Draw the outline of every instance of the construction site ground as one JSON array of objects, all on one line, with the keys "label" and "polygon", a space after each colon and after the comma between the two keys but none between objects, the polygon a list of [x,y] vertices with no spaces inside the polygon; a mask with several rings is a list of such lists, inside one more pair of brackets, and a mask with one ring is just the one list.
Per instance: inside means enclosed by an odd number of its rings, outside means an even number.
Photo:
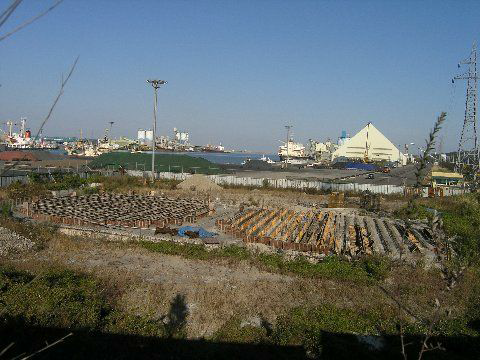
[{"label": "construction site ground", "polygon": [[[170,255],[157,251],[139,241],[125,237],[106,234],[92,228],[90,233],[69,233],[58,231],[43,244],[14,255],[0,258],[0,263],[36,273],[51,268],[69,269],[90,274],[102,280],[111,293],[111,300],[115,308],[130,314],[139,315],[160,321],[169,310],[172,300],[179,295],[185,296],[188,313],[186,329],[188,338],[212,337],[234,318],[241,324],[259,324],[263,321],[275,325],[281,316],[288,316],[296,308],[310,309],[317,307],[325,307],[333,309],[347,309],[359,314],[377,314],[385,326],[389,327],[396,311],[395,305],[379,286],[379,282],[369,280],[367,273],[363,270],[361,278],[344,276],[345,266],[324,274],[295,272],[272,267],[258,261],[260,254],[251,246],[249,258],[231,257],[193,258],[184,254]],[[218,232],[217,220],[231,217],[242,208],[283,207],[294,211],[325,210],[329,200],[328,195],[313,195],[300,192],[265,189],[260,190],[224,189],[217,192],[204,193],[191,190],[160,190],[157,195],[173,198],[210,200],[216,210],[213,215],[198,218],[194,223],[185,223]],[[408,295],[405,300],[419,313],[427,313],[440,290],[436,272],[426,270],[420,258],[418,264],[401,262],[397,259],[381,281],[382,286],[393,291],[400,286]],[[333,210],[345,215],[364,213],[359,207],[359,197],[345,197],[344,208]],[[458,291],[450,292],[444,301],[461,309],[465,306],[462,291],[463,282]],[[103,227],[115,231],[121,231],[125,234],[145,236],[145,230],[109,227]],[[229,234],[222,233],[219,238],[226,244],[242,244],[242,239]],[[157,234],[151,228],[145,240],[160,239],[189,241]],[[386,197],[382,202],[382,206],[394,202]],[[377,334],[384,330],[373,330],[371,334]],[[337,316],[332,311],[332,320]],[[405,203],[399,201],[397,207]]]},{"label": "construction site ground", "polygon": [[210,336],[229,319],[235,317],[245,320],[261,316],[274,324],[277,317],[295,306],[316,306],[329,303],[339,307],[370,308],[382,308],[388,305],[388,300],[381,296],[379,290],[371,286],[327,279],[312,279],[266,272],[252,266],[247,262],[230,262],[226,260],[203,261],[151,252],[135,243],[113,242],[99,239],[95,240],[85,237],[70,237],[62,235],[50,240],[43,250],[32,252],[7,262],[19,268],[37,271],[43,268],[58,266],[92,274],[110,284],[115,290],[118,307],[131,313],[159,318],[168,311],[169,303],[178,294],[185,295],[189,312],[187,329],[190,337]]}]

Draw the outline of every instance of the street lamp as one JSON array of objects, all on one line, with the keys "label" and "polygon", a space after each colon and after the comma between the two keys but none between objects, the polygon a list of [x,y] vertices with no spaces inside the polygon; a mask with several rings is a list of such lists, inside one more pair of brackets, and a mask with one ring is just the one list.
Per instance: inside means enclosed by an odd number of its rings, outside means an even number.
[{"label": "street lamp", "polygon": [[152,181],[156,180],[155,179],[155,172],[154,168],[155,158],[155,151],[156,143],[155,145],[156,131],[157,109],[158,88],[159,88],[163,85],[167,84],[167,81],[163,80],[147,79],[147,83],[151,84],[154,89],[154,104],[153,123],[153,127],[152,150],[152,169],[151,167]]}]

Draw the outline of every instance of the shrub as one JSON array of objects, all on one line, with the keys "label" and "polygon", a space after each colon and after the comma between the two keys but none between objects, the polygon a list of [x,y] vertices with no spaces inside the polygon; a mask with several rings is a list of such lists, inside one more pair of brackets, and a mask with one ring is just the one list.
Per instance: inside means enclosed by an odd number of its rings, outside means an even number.
[{"label": "shrub", "polygon": [[10,204],[6,203],[2,203],[1,206],[1,213],[4,218],[10,217],[12,214],[12,209]]},{"label": "shrub", "polygon": [[7,194],[8,198],[13,199],[22,199],[29,198],[33,196],[45,196],[48,192],[46,188],[43,184],[37,183],[32,183],[24,184],[19,181],[16,181],[8,186],[6,190],[7,190]]}]

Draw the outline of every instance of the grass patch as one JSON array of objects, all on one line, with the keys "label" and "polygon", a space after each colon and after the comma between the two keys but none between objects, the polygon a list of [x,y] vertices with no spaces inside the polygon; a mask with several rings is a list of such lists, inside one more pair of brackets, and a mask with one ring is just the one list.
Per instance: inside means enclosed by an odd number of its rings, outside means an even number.
[{"label": "grass patch", "polygon": [[254,326],[251,324],[242,324],[242,320],[237,317],[232,317],[212,336],[212,340],[220,342],[251,344],[272,343],[271,339],[269,338],[271,331],[270,324],[266,323],[265,320],[261,320],[260,326]]},{"label": "grass patch", "polygon": [[375,353],[357,341],[355,334],[378,334],[378,316],[373,313],[364,313],[351,309],[346,309],[331,305],[323,305],[316,307],[296,307],[277,318],[276,324],[272,325],[263,320],[256,326],[241,323],[239,319],[234,317],[228,321],[212,336],[215,341],[239,343],[270,344],[285,346],[294,345],[299,345],[303,346],[311,358],[323,358],[327,346],[331,352],[333,348],[336,355],[346,359],[352,358],[352,351],[355,351],[355,358],[370,358]]},{"label": "grass patch", "polygon": [[0,324],[4,326],[15,324],[28,327],[33,326],[42,327],[93,330],[112,333],[164,337],[167,329],[161,320],[143,316],[133,315],[114,308],[115,299],[110,298],[111,291],[103,283],[92,276],[60,268],[53,268],[35,275],[27,272],[8,267],[0,267]]},{"label": "grass patch", "polygon": [[0,272],[0,300],[1,312],[14,321],[21,321],[31,326],[78,328],[99,329],[103,324],[104,315],[109,309],[105,299],[104,290],[96,280],[85,275],[77,274],[68,270],[50,270],[35,277],[28,273],[2,268]]},{"label": "grass patch", "polygon": [[152,242],[146,241],[142,241],[141,246],[151,251],[157,252],[168,255],[175,255],[184,257],[190,259],[205,260],[226,259],[236,262],[244,260],[248,261],[253,265],[270,272],[297,275],[302,277],[319,278],[330,278],[365,283],[371,283],[376,280],[379,280],[387,276],[389,270],[381,264],[388,261],[378,259],[369,261],[351,262],[336,256],[329,256],[322,261],[317,263],[312,263],[302,256],[292,260],[287,260],[283,255],[277,254],[259,254],[251,252],[247,248],[233,245],[215,249],[209,250],[203,245],[199,244],[184,244],[167,241]]},{"label": "grass patch", "polygon": [[148,250],[168,255],[175,255],[184,257],[189,259],[208,260],[219,259],[223,258],[240,260],[244,260],[250,258],[250,254],[246,248],[233,245],[216,249],[208,250],[204,245],[198,244],[187,244],[177,243],[170,241],[162,241],[156,242],[142,241],[141,245]]},{"label": "grass patch", "polygon": [[372,280],[364,269],[356,263],[347,261],[336,256],[329,256],[319,263],[312,263],[302,257],[297,258],[293,260],[286,260],[283,255],[273,254],[260,254],[254,258],[256,263],[260,264],[262,268],[272,272],[277,272],[285,274],[292,274],[304,277],[332,278],[364,283]]},{"label": "grass patch", "polygon": [[[378,307],[372,306],[367,309],[344,307],[328,303],[317,306],[297,306],[277,318],[276,323],[272,325],[260,318],[260,322],[254,326],[241,322],[237,317],[233,317],[222,326],[213,336],[213,340],[217,341],[238,343],[271,344],[284,346],[295,345],[303,346],[310,358],[347,359],[376,359],[395,358],[399,356],[400,342],[397,325],[398,321],[396,313],[392,308]],[[434,334],[439,337],[447,349],[447,353],[435,352],[432,358],[451,359],[461,359],[462,355],[475,353],[478,347],[462,349],[459,354],[458,350],[459,342],[472,343],[479,332],[465,332],[465,317],[442,319],[436,328]],[[407,349],[411,358],[418,358],[418,346],[423,339],[424,327],[412,319],[404,325],[404,334],[412,345]],[[359,335],[381,338],[384,345],[383,349],[375,350],[359,340]]]}]

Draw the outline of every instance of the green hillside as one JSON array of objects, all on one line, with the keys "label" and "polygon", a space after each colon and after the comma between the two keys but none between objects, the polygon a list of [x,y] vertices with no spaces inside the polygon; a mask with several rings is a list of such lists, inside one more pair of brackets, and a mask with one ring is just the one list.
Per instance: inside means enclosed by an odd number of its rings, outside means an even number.
[{"label": "green hillside", "polygon": [[[161,154],[155,153],[155,170],[160,172],[164,171],[179,172],[186,172],[208,174],[216,174],[220,172],[219,166],[205,159],[186,155],[168,154]],[[140,153],[113,152],[100,155],[89,164],[89,166],[96,169],[103,168],[113,168],[117,169],[121,166],[126,169],[151,171],[152,154]]]}]

